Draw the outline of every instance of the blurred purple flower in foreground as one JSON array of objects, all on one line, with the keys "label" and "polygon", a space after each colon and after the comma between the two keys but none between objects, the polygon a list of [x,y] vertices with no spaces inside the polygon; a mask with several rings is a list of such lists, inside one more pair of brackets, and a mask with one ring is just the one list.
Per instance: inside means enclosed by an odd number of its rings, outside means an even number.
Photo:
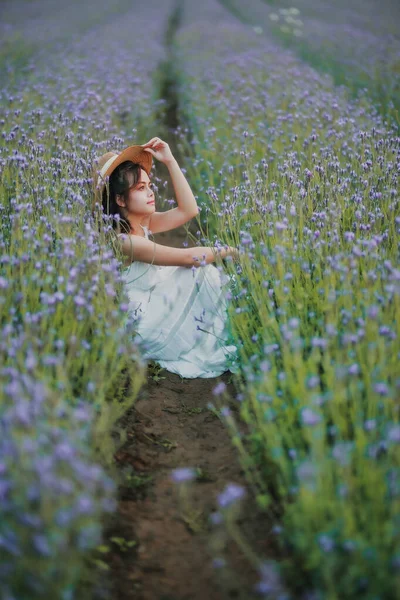
[{"label": "blurred purple flower in foreground", "polygon": [[235,503],[239,500],[244,497],[245,493],[245,489],[241,486],[235,483],[227,484],[223,492],[218,495],[218,503],[221,508],[225,508]]},{"label": "blurred purple flower in foreground", "polygon": [[177,468],[172,471],[171,476],[171,477],[175,483],[181,483],[186,481],[190,481],[194,479],[196,475],[195,476],[195,471],[193,468],[187,467],[183,467],[181,468]]}]

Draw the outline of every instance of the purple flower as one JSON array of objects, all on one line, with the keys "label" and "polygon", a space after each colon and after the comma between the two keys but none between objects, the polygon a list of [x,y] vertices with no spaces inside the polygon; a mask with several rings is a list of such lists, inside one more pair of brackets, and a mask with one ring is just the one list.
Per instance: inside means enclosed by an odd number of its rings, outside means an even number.
[{"label": "purple flower", "polygon": [[399,570],[400,568],[400,554],[398,553],[391,559],[391,563],[392,567],[396,570]]},{"label": "purple flower", "polygon": [[381,396],[387,396],[389,392],[389,389],[386,383],[382,382],[379,382],[374,384],[373,388],[376,393]]},{"label": "purple flower", "polygon": [[216,511],[212,513],[211,513],[209,518],[210,518],[211,523],[214,525],[220,525],[223,521],[223,516],[220,512]]},{"label": "purple flower", "polygon": [[20,522],[33,528],[38,528],[42,526],[43,526],[43,521],[41,517],[32,513],[22,513],[19,517]]},{"label": "purple flower", "polygon": [[307,381],[307,387],[310,389],[312,389],[318,386],[320,382],[320,380],[318,376],[314,375],[315,376],[310,376]]},{"label": "purple flower", "polygon": [[374,319],[378,316],[379,312],[379,308],[377,305],[373,305],[371,306],[370,306],[367,312],[369,318]]},{"label": "purple flower", "polygon": [[18,539],[16,534],[8,528],[3,534],[0,534],[0,548],[4,548],[6,551],[14,556],[21,556],[22,552],[18,543]]},{"label": "purple flower", "polygon": [[346,540],[342,543],[342,547],[348,552],[353,552],[357,547],[357,543],[352,540]]},{"label": "purple flower", "polygon": [[8,496],[8,494],[12,487],[12,484],[8,481],[4,480],[0,480],[0,502],[1,502],[5,501]]},{"label": "purple flower", "polygon": [[289,319],[288,324],[291,329],[297,329],[300,325],[300,319],[299,319],[296,317],[291,317],[293,318]]},{"label": "purple flower", "polygon": [[283,527],[279,525],[274,525],[272,528],[272,532],[276,535],[281,535],[281,534],[283,531]]},{"label": "purple flower", "polygon": [[260,363],[260,368],[261,372],[265,373],[270,371],[271,369],[271,365],[270,361],[266,360],[265,360]]},{"label": "purple flower", "polygon": [[14,409],[16,418],[20,421],[20,423],[25,425],[29,425],[31,421],[30,407],[29,402],[25,400],[19,399],[15,405]]},{"label": "purple flower", "polygon": [[302,419],[304,424],[308,426],[312,426],[316,425],[321,422],[322,418],[318,413],[309,408],[304,408],[302,411]]},{"label": "purple flower", "polygon": [[357,363],[353,363],[348,369],[348,373],[351,375],[356,375],[360,373],[360,368],[358,364]]},{"label": "purple flower", "polygon": [[275,351],[279,349],[279,345],[277,344],[271,344],[269,345],[265,345],[264,348],[264,354],[267,355],[268,355],[275,352]]},{"label": "purple flower", "polygon": [[239,500],[244,497],[245,493],[245,489],[241,486],[234,483],[230,483],[226,485],[226,486],[223,492],[218,495],[218,504],[221,508],[225,508],[235,503]]},{"label": "purple flower", "polygon": [[332,455],[337,461],[341,466],[349,466],[351,459],[351,455],[354,448],[354,442],[346,441],[341,441],[336,443],[332,450]]},{"label": "purple flower", "polygon": [[317,479],[318,471],[318,467],[316,463],[309,460],[305,460],[296,468],[296,474],[298,478],[300,484],[305,486],[305,487],[314,491]]},{"label": "purple flower", "polygon": [[33,544],[35,548],[41,555],[46,556],[50,556],[52,552],[49,543],[47,539],[44,535],[38,534],[33,536]]},{"label": "purple flower", "polygon": [[75,518],[75,514],[72,508],[60,508],[55,516],[55,521],[59,526],[64,527],[70,525],[70,524],[73,520]]},{"label": "purple flower", "polygon": [[318,541],[321,548],[325,553],[329,553],[333,550],[335,546],[334,542],[330,536],[323,534],[319,536]]},{"label": "purple flower", "polygon": [[400,425],[397,424],[392,426],[388,429],[387,435],[387,439],[392,442],[396,443],[400,443]]},{"label": "purple flower", "polygon": [[70,444],[66,442],[63,442],[59,444],[54,448],[54,454],[59,460],[63,460],[68,461],[74,458],[76,454],[75,450]]},{"label": "purple flower", "polygon": [[78,421],[86,422],[91,420],[93,416],[93,409],[90,405],[86,404],[88,405],[82,405],[75,408],[73,412],[73,418]]},{"label": "purple flower", "polygon": [[381,440],[378,442],[370,445],[367,450],[367,453],[369,457],[374,459],[379,459],[381,456],[386,454],[388,446],[386,442],[387,441]]},{"label": "purple flower", "polygon": [[374,419],[369,419],[364,422],[364,427],[366,431],[370,431],[376,428],[376,420]]},{"label": "purple flower", "polygon": [[213,557],[212,563],[213,567],[218,569],[223,567],[226,566],[226,561],[224,558],[220,557],[215,557],[214,559]]},{"label": "purple flower", "polygon": [[312,346],[315,347],[319,347],[323,349],[325,349],[326,348],[328,343],[326,339],[324,338],[317,337],[313,337],[311,341]]},{"label": "purple flower", "polygon": [[193,468],[187,467],[183,467],[181,468],[177,468],[172,471],[171,476],[171,477],[175,483],[180,483],[193,480],[196,476],[195,470]]},{"label": "purple flower", "polygon": [[77,306],[85,306],[86,304],[86,302],[85,298],[79,295],[74,298],[74,301]]},{"label": "purple flower", "polygon": [[226,389],[226,385],[225,383],[221,381],[213,388],[212,392],[214,396],[218,396],[224,393]]},{"label": "purple flower", "polygon": [[262,595],[266,595],[274,598],[284,600],[285,597],[288,600],[288,596],[284,594],[284,588],[280,573],[279,566],[278,564],[272,561],[264,561],[259,568],[260,580],[255,586],[255,591]]},{"label": "purple flower", "polygon": [[92,498],[85,494],[83,494],[78,497],[78,500],[76,504],[78,510],[80,514],[90,514],[93,510],[93,503]]}]

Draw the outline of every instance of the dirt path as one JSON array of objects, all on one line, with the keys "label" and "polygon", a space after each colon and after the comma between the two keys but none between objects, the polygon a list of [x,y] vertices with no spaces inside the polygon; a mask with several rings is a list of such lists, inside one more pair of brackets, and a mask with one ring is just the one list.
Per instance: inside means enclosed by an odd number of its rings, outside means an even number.
[{"label": "dirt path", "polygon": [[[224,381],[233,396],[234,391],[229,372],[216,379],[183,379],[164,370],[158,383],[150,378],[142,390],[134,408],[125,415],[122,423],[128,434],[128,440],[115,457],[121,469],[131,468],[136,484],[121,488],[118,511],[107,535],[137,541],[131,551],[115,552],[109,559],[113,589],[111,598],[121,600],[213,600],[229,598],[255,598],[252,588],[258,577],[234,542],[214,538],[214,542],[226,547],[216,554],[226,557],[228,566],[219,570],[214,567],[210,543],[213,539],[209,516],[217,507],[216,498],[228,482],[246,485],[242,472],[228,434],[219,418],[206,407],[213,397],[212,390],[219,381]],[[242,530],[258,551],[266,555],[273,542],[273,535],[249,497],[244,504],[239,522]],[[179,502],[177,486],[171,479],[171,469],[184,466],[199,467],[203,475],[191,484],[190,512],[185,512]]]}]

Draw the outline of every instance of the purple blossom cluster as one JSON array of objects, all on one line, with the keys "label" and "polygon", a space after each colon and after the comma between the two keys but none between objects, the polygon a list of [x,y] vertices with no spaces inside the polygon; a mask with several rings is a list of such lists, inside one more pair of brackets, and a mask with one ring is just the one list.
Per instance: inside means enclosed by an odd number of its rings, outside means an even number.
[{"label": "purple blossom cluster", "polygon": [[[116,485],[103,469],[95,463],[94,451],[90,443],[94,409],[86,402],[73,408],[48,389],[45,384],[28,375],[21,374],[17,369],[5,368],[1,372],[3,397],[0,404],[0,563],[1,598],[12,597],[17,589],[20,597],[64,597],[64,592],[77,584],[79,573],[69,573],[66,578],[65,565],[73,554],[78,558],[101,541],[101,516],[116,509]],[[44,560],[48,560],[48,569],[40,568]]]},{"label": "purple blossom cluster", "polygon": [[223,491],[218,495],[218,504],[221,509],[225,509],[229,507],[237,502],[244,497],[246,493],[245,489],[241,486],[237,484],[233,483],[228,483],[225,487]]}]

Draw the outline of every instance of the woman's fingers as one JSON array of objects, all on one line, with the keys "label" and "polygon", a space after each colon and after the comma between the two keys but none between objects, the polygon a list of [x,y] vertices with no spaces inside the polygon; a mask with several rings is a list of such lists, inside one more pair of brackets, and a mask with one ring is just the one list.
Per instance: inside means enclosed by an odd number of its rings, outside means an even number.
[{"label": "woman's fingers", "polygon": [[160,138],[156,137],[154,137],[146,143],[142,145],[143,147],[154,144],[155,143],[164,143]]}]

